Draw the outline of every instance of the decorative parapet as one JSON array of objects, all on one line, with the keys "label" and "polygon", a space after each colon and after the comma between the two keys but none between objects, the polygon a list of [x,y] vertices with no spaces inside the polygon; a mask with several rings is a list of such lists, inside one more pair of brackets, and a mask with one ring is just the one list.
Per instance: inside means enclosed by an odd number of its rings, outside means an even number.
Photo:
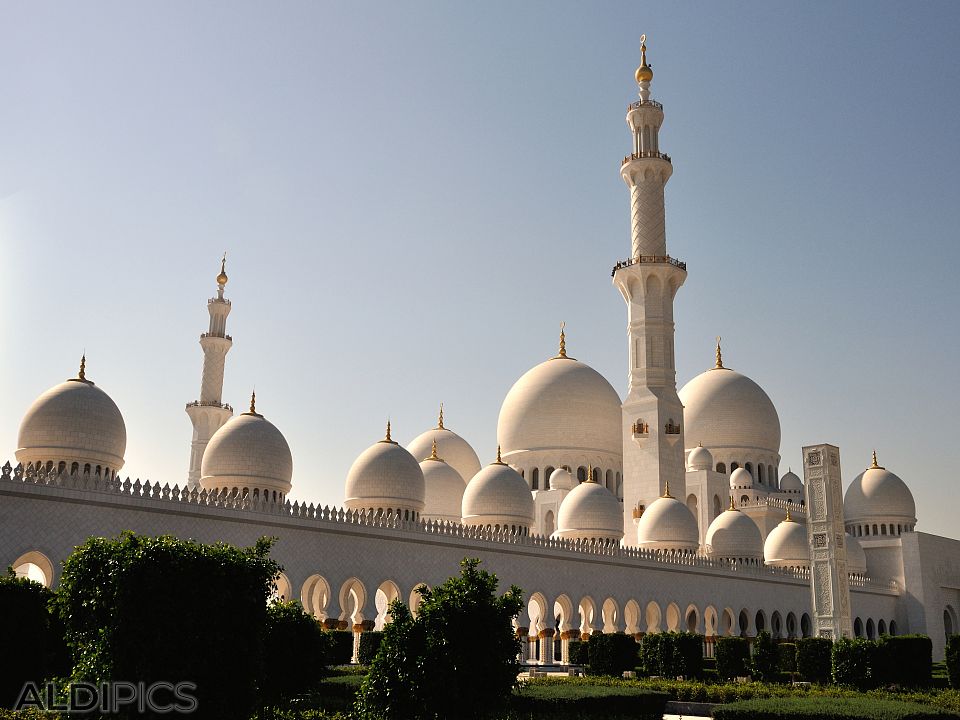
[{"label": "decorative parapet", "polygon": [[686,271],[686,263],[676,259],[668,255],[661,256],[655,255],[639,255],[616,263],[611,273],[611,277],[620,269],[637,264],[667,264]]},{"label": "decorative parapet", "polygon": [[[116,497],[131,498],[144,504],[156,502],[201,507],[212,512],[232,510],[313,521],[318,524],[334,524],[390,529],[420,534],[535,548],[617,559],[625,559],[674,568],[716,570],[738,575],[787,581],[810,582],[809,570],[801,568],[780,568],[747,565],[732,561],[711,559],[704,555],[668,552],[579,539],[561,539],[537,535],[515,535],[507,531],[435,520],[404,520],[395,515],[289,501],[277,502],[224,491],[196,489],[146,481],[103,477],[94,473],[25,468],[19,464],[14,468],[8,461],[0,469],[0,484],[23,484],[43,488],[87,491]],[[900,593],[897,583],[883,583],[859,576],[851,579],[851,587]]]},{"label": "decorative parapet", "polygon": [[739,507],[743,509],[768,507],[783,510],[785,511],[789,509],[793,517],[806,517],[806,506],[801,502],[792,502],[787,499],[767,496],[769,497],[758,497],[751,500],[746,503],[741,503]]},{"label": "decorative parapet", "polygon": [[648,99],[649,100],[640,100],[630,103],[627,108],[627,112],[649,106],[662,110],[663,106],[660,102]]}]

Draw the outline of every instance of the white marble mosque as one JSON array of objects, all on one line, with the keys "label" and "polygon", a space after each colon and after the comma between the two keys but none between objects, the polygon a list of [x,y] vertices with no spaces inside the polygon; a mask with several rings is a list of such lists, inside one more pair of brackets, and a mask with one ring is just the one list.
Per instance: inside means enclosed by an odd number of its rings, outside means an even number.
[{"label": "white marble mosque", "polygon": [[[686,264],[668,255],[663,195],[673,165],[658,143],[664,108],[649,95],[653,76],[644,51],[636,79],[640,97],[626,108],[632,147],[620,166],[631,202],[631,255],[613,268],[613,284],[627,303],[629,381],[623,397],[602,375],[569,354],[562,328],[558,352],[520,377],[506,393],[497,424],[497,459],[484,465],[466,440],[445,425],[442,406],[437,423],[403,447],[387,432],[356,459],[345,480],[340,504],[290,502],[294,455],[279,429],[250,405],[239,415],[221,398],[226,356],[231,347],[225,260],[216,279],[216,296],[207,303],[211,323],[200,339],[204,357],[200,398],[185,407],[193,426],[187,477],[144,483],[121,478],[127,434],[122,413],[106,392],[88,378],[84,361],[77,376],[42,393],[22,417],[13,466],[7,462],[0,475],[0,562],[55,587],[63,560],[89,536],[132,531],[249,544],[264,534],[280,538],[273,553],[285,568],[276,592],[299,600],[328,626],[363,632],[388,622],[386,603],[399,596],[416,605],[415,586],[442,582],[465,556],[480,557],[505,583],[522,586],[530,600],[516,624],[530,662],[565,663],[569,640],[592,632],[694,630],[710,637],[770,630],[775,636],[929,633],[936,657],[942,657],[945,635],[960,631],[960,541],[918,532],[914,499],[906,483],[872,456],[838,503],[828,503],[832,481],[815,467],[822,451],[805,449],[805,478],[780,467],[780,422],[774,402],[755,381],[726,366],[718,339],[714,367],[676,388],[673,299],[687,278]],[[823,500],[826,514],[808,520],[811,497]],[[824,446],[837,467],[837,448]]]}]

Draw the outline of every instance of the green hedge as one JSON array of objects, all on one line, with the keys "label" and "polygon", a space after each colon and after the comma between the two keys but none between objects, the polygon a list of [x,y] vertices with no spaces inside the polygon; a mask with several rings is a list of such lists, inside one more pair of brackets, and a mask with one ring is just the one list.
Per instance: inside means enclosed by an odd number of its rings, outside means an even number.
[{"label": "green hedge", "polygon": [[768,631],[759,631],[754,640],[751,664],[751,674],[754,679],[764,682],[773,682],[777,680],[779,672],[778,663],[778,653],[776,644],[771,635]]},{"label": "green hedge", "polygon": [[876,651],[874,652],[872,673],[874,685],[894,684],[909,687],[928,687],[931,683],[932,657],[932,642],[928,636],[920,635],[904,635],[900,636],[882,636],[876,643]]},{"label": "green hedge", "polygon": [[643,636],[640,646],[641,663],[645,674],[664,677],[673,677],[682,676],[691,678],[702,676],[703,666],[702,636],[694,633],[666,632],[668,633],[651,633]]},{"label": "green hedge", "polygon": [[832,641],[828,638],[811,637],[796,640],[797,658],[797,672],[803,680],[818,683],[829,683],[832,677],[831,670]]},{"label": "green hedge", "polygon": [[369,665],[379,650],[383,637],[383,633],[379,631],[368,631],[361,633],[358,651],[358,660],[360,665]]},{"label": "green hedge", "polygon": [[746,638],[738,637],[718,637],[715,643],[715,652],[717,672],[720,678],[725,679],[748,676],[749,674],[747,667],[750,657],[750,647],[749,642]]},{"label": "green hedge", "polygon": [[626,670],[633,670],[637,663],[638,653],[638,646],[633,637],[622,633],[592,635],[588,645],[588,663],[591,674],[602,675],[620,676]]},{"label": "green hedge", "polygon": [[923,720],[937,718],[949,718],[957,716],[930,706],[891,700],[881,700],[870,698],[845,698],[812,697],[808,698],[777,698],[749,700],[716,707],[712,716],[717,720],[764,720],[780,718],[798,720]]},{"label": "green hedge", "polygon": [[549,680],[526,684],[514,694],[511,704],[511,717],[527,719],[592,720],[661,720],[669,696],[665,693],[647,690],[634,686],[611,686],[571,683],[563,680],[555,681]]},{"label": "green hedge", "polygon": [[328,665],[346,665],[351,663],[353,652],[353,632],[346,630],[335,630],[333,631],[327,631],[329,635],[329,654],[327,662]]},{"label": "green hedge", "polygon": [[951,687],[955,689],[960,689],[960,635],[952,635],[947,638],[945,658],[948,678]]},{"label": "green hedge", "polygon": [[570,663],[574,665],[587,666],[589,663],[589,641],[571,640],[569,643],[569,657]]},{"label": "green hedge", "polygon": [[784,642],[777,645],[777,664],[779,672],[791,674],[797,672],[797,645],[792,642]]},{"label": "green hedge", "polygon": [[840,685],[852,686],[862,690],[871,686],[873,679],[871,666],[873,659],[875,643],[861,638],[841,638],[833,643],[831,659],[832,677],[833,682]]}]

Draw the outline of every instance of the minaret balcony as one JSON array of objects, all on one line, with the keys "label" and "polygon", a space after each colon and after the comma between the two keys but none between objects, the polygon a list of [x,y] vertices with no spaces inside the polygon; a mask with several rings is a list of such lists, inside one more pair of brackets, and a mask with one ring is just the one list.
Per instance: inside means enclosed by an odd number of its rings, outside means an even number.
[{"label": "minaret balcony", "polygon": [[674,445],[679,441],[681,433],[681,428],[679,424],[675,424],[671,418],[664,426],[664,433],[665,437],[670,444]]},{"label": "minaret balcony", "polygon": [[232,406],[228,404],[210,401],[201,401],[197,400],[186,404],[186,408],[197,407],[213,407],[233,412]]},{"label": "minaret balcony", "polygon": [[612,271],[611,276],[615,275],[617,270],[637,264],[666,264],[674,266],[681,270],[686,271],[686,263],[676,259],[668,255],[663,256],[649,255],[643,255],[617,262]]},{"label": "minaret balcony", "polygon": [[647,150],[625,156],[620,166],[626,165],[629,162],[640,159],[655,158],[660,159],[672,164],[671,158],[668,154],[650,150]]},{"label": "minaret balcony", "polygon": [[633,441],[639,445],[643,445],[645,440],[649,439],[649,425],[641,420],[640,420],[632,424],[631,432]]},{"label": "minaret balcony", "polygon": [[658,101],[647,99],[649,100],[640,100],[630,103],[627,108],[627,112],[645,107],[649,107],[651,106],[662,111],[663,105]]}]

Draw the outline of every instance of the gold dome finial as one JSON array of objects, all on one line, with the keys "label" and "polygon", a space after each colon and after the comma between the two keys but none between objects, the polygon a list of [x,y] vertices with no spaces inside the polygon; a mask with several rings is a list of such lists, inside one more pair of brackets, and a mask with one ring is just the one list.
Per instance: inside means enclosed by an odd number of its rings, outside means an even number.
[{"label": "gold dome finial", "polygon": [[586,482],[595,482],[593,472],[593,468],[591,463],[589,466],[588,464],[588,471],[587,473]]},{"label": "gold dome finial", "polygon": [[728,510],[736,511],[737,509],[735,505],[735,500],[733,495],[730,495],[730,504]]},{"label": "gold dome finial", "polygon": [[386,425],[386,430],[385,437],[383,442],[393,443],[391,436],[391,422],[388,418]]},{"label": "gold dome finial", "polygon": [[437,429],[444,429],[444,417],[443,404],[441,401],[440,405],[438,421]]},{"label": "gold dome finial", "polygon": [[251,396],[249,412],[251,414],[256,414],[256,397],[255,390],[253,390]]},{"label": "gold dome finial", "polygon": [[884,467],[879,465],[877,458],[876,450],[874,449],[872,453],[872,463],[868,469],[885,469]]},{"label": "gold dome finial", "polygon": [[714,369],[725,369],[723,365],[722,358],[721,341],[721,337],[717,335],[716,342],[715,361],[715,365]]},{"label": "gold dome finial", "polygon": [[432,446],[431,455],[426,459],[437,461],[442,460],[438,455],[437,442],[435,437],[432,442]]},{"label": "gold dome finial", "polygon": [[646,54],[646,46],[645,42],[646,38],[645,34],[641,34],[641,64],[636,71],[635,76],[637,83],[653,81],[653,72],[651,67],[647,65]]},{"label": "gold dome finial", "polygon": [[228,277],[225,271],[225,265],[227,254],[228,253],[224,252],[221,262],[221,270],[219,274],[216,278],[218,285],[222,286],[226,285],[228,281]]},{"label": "gold dome finial", "polygon": [[561,323],[559,347],[559,353],[552,359],[573,359],[568,356],[566,351],[565,334],[565,322],[562,321]]},{"label": "gold dome finial", "polygon": [[497,450],[497,454],[495,464],[504,464],[501,457],[501,447],[498,443]]},{"label": "gold dome finial", "polygon": [[664,485],[664,490],[662,498],[674,498],[670,493],[669,480],[665,478]]},{"label": "gold dome finial", "polygon": [[85,374],[85,351],[82,355],[78,375],[78,379],[82,381],[86,381]]},{"label": "gold dome finial", "polygon": [[793,520],[791,514],[789,505],[788,504],[786,512],[786,516],[784,522],[793,522]]}]

